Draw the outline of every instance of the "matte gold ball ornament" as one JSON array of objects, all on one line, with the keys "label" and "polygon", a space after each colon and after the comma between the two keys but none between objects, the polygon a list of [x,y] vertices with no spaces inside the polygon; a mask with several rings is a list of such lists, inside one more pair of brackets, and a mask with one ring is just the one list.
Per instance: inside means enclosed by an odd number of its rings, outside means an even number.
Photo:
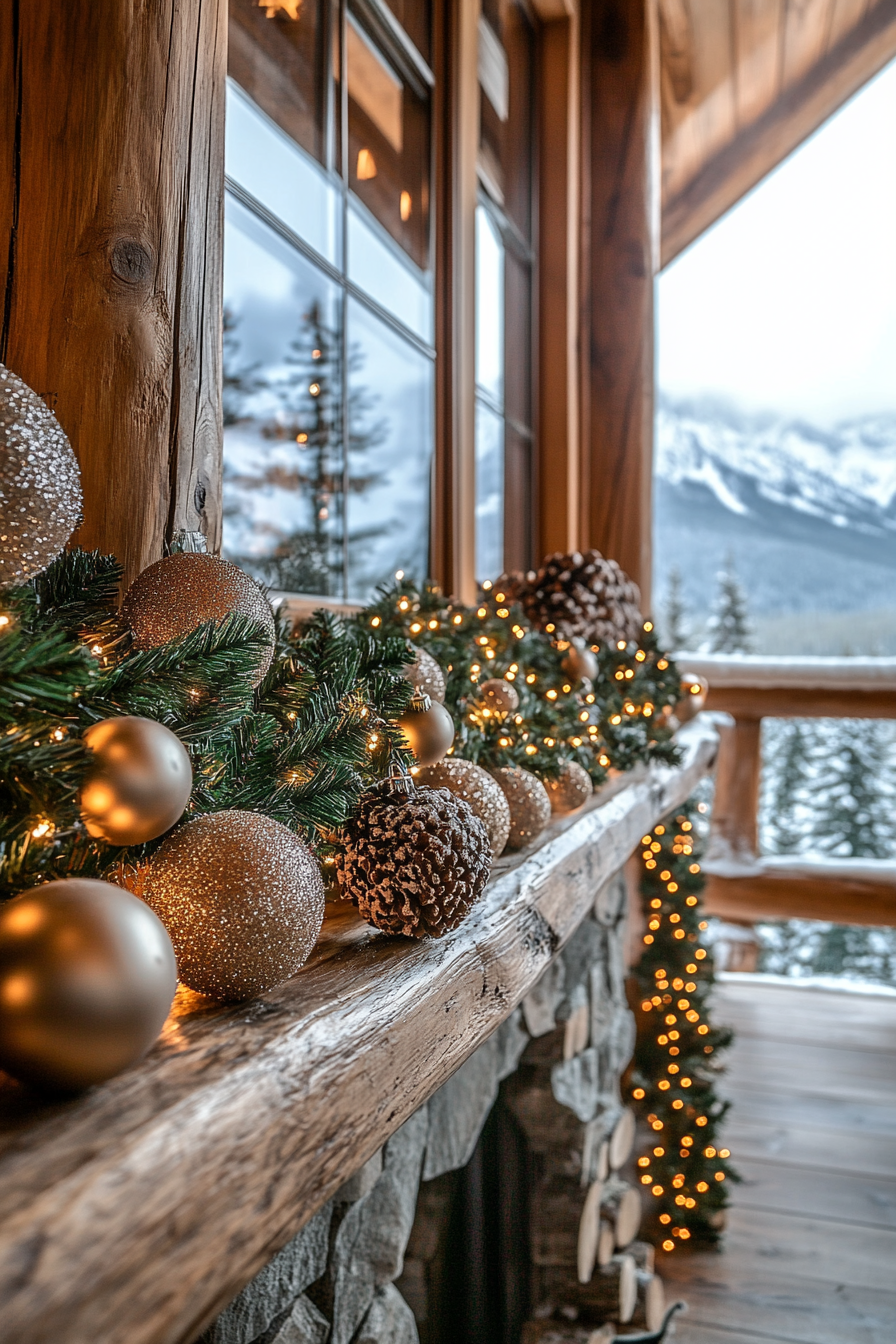
[{"label": "matte gold ball ornament", "polygon": [[78,1090],[107,1080],[143,1056],[160,1033],[176,992],[177,970],[172,942],[159,919],[148,906],[129,892],[105,882],[69,878],[30,889],[0,907],[0,1067],[22,1081],[54,1090]]},{"label": "matte gold ball ornament", "polygon": [[576,643],[571,643],[561,663],[562,670],[570,677],[576,680],[586,680],[594,681],[598,674],[598,661],[591,649]]},{"label": "matte gold ball ornament", "polygon": [[396,720],[418,765],[427,766],[435,764],[445,756],[454,741],[455,729],[451,715],[443,705],[426,695],[415,693],[408,710]]},{"label": "matte gold ball ornament", "polygon": [[481,704],[495,714],[503,715],[514,713],[519,707],[519,694],[515,687],[507,680],[500,678],[492,678],[481,684],[477,689],[477,697]]},{"label": "matte gold ball ornament", "polygon": [[576,761],[567,761],[562,763],[557,777],[544,779],[543,782],[549,797],[552,810],[554,814],[567,814],[583,806],[591,797],[593,793],[592,781],[586,770]]},{"label": "matte gold ball ornament", "polygon": [[544,785],[537,777],[519,767],[499,767],[491,772],[504,794],[510,809],[510,831],[506,847],[510,851],[521,849],[533,841],[546,828],[551,816],[551,803]]},{"label": "matte gold ball ornament", "polygon": [[275,624],[271,606],[258,584],[235,565],[216,556],[197,552],[185,552],[170,555],[151,565],[139,575],[127,592],[121,611],[134,633],[137,645],[143,649],[154,648],[186,635],[209,621],[221,621],[233,613],[245,616],[259,624],[269,634],[269,644],[260,656],[254,685],[261,681],[273,660]]},{"label": "matte gold ball ornament", "polygon": [[433,789],[445,788],[468,804],[474,815],[481,820],[487,831],[492,857],[496,858],[503,852],[509,835],[511,819],[509,805],[500,786],[485,769],[470,761],[452,757],[431,766],[421,768],[415,776],[415,782]]},{"label": "matte gold ball ornament", "polygon": [[80,522],[82,502],[79,466],[67,438],[55,416],[38,395],[17,375],[0,363],[0,587],[22,583],[44,570],[59,554]]},{"label": "matte gold ball ornament", "polygon": [[121,846],[142,844],[164,834],[180,819],[189,801],[192,788],[192,770],[189,755],[176,735],[165,726],[153,720],[134,716],[122,716],[101,721],[84,732],[83,741],[92,752],[93,760],[80,790],[79,805],[88,832],[93,836]]},{"label": "matte gold ball ornament", "polygon": [[405,676],[418,692],[429,696],[433,701],[444,703],[446,691],[446,679],[441,667],[433,656],[427,651],[413,645],[415,652],[415,660],[405,668]]},{"label": "matte gold ball ornament", "polygon": [[324,914],[324,883],[317,863],[307,846],[285,826],[264,814],[232,810],[198,816],[172,832],[152,858],[144,896],[167,928],[175,948],[180,979],[192,989],[222,1001],[237,1001],[257,996],[293,975],[309,956],[319,936]]}]

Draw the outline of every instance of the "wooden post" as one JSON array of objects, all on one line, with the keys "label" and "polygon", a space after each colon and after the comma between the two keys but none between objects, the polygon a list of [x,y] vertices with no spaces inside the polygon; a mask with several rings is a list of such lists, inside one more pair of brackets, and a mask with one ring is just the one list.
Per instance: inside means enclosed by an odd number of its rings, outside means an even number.
[{"label": "wooden post", "polygon": [[748,862],[755,859],[758,849],[758,814],[761,768],[761,719],[736,719],[733,724],[721,726],[711,833],[707,856],[708,862],[735,859]]},{"label": "wooden post", "polygon": [[584,270],[585,448],[582,542],[617,560],[641,587],[643,609],[650,611],[651,567],[651,510],[654,400],[653,291],[659,252],[659,87],[657,23],[654,0],[596,0],[582,12],[589,30],[583,37],[583,86],[588,133],[584,151],[587,233]]},{"label": "wooden post", "polygon": [[74,540],[118,555],[129,579],[161,555],[165,537],[178,529],[205,531],[212,548],[220,541],[220,335],[223,180],[223,109],[226,63],[226,0],[94,0],[88,5],[32,4],[6,0],[0,23],[0,358],[52,405],[81,462],[85,519]]}]

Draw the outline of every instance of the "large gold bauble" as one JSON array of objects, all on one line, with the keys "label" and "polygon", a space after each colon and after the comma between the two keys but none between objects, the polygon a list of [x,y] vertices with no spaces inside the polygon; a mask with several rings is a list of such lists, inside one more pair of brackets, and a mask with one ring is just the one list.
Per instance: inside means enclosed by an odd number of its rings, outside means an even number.
[{"label": "large gold bauble", "polygon": [[453,743],[455,732],[454,724],[450,714],[444,706],[436,701],[430,701],[428,696],[415,696],[408,710],[396,721],[401,728],[417,764],[421,766],[433,765],[444,757]]},{"label": "large gold bauble", "polygon": [[0,363],[0,587],[22,583],[43,570],[60,553],[80,521],[82,500],[79,466],[67,438],[54,414],[21,378]]},{"label": "large gold bauble", "polygon": [[543,781],[550,800],[552,811],[556,814],[563,814],[571,812],[584,805],[593,795],[593,787],[591,779],[587,772],[577,761],[567,761],[562,763],[558,776]]},{"label": "large gold bauble", "polygon": [[324,915],[324,886],[319,867],[307,846],[282,824],[262,814],[234,810],[198,816],[175,831],[152,858],[144,896],[169,931],[176,953],[180,979],[194,990],[225,1002],[252,998],[291,976],[306,960],[318,938]]},{"label": "large gold bauble", "polygon": [[124,716],[101,721],[86,731],[82,739],[93,755],[93,761],[83,782],[79,797],[80,810],[89,834],[113,844],[124,846],[144,843],[165,833],[179,820],[189,800],[192,787],[192,770],[189,755],[174,732],[156,721],[134,716]]},{"label": "large gold bauble", "polygon": [[477,688],[476,695],[481,704],[493,713],[505,715],[516,711],[519,707],[519,693],[511,683],[501,678],[493,678],[484,682]]},{"label": "large gold bauble", "polygon": [[431,766],[421,768],[414,777],[416,782],[434,789],[445,788],[468,804],[472,811],[484,824],[488,835],[492,857],[497,858],[505,849],[510,829],[510,808],[501,788],[488,772],[473,762],[451,757]]},{"label": "large gold bauble", "polygon": [[105,1081],[142,1057],[154,1042],[164,1024],[176,990],[177,972],[174,951],[166,930],[151,909],[131,893],[103,881],[70,879],[51,882],[24,892],[0,908],[0,1066],[20,1080],[54,1090],[75,1090]]},{"label": "large gold bauble", "polygon": [[121,611],[134,633],[139,648],[154,648],[186,635],[204,623],[222,620],[233,613],[251,618],[269,634],[269,643],[259,658],[255,684],[260,681],[270,666],[274,651],[275,624],[271,606],[258,584],[235,565],[216,556],[204,553],[184,552],[167,556],[145,569],[128,589]]},{"label": "large gold bauble", "polygon": [[566,653],[561,663],[561,668],[567,675],[576,680],[595,680],[598,674],[598,664],[597,659],[591,649],[572,643]]},{"label": "large gold bauble", "polygon": [[521,849],[533,841],[546,828],[551,816],[551,804],[543,783],[529,772],[519,767],[501,767],[490,772],[501,788],[509,805],[511,825],[506,847],[509,851]]},{"label": "large gold bauble", "polygon": [[405,675],[417,691],[428,696],[434,701],[444,703],[446,689],[446,679],[441,667],[433,656],[427,651],[413,645],[415,652],[415,661],[405,668]]}]

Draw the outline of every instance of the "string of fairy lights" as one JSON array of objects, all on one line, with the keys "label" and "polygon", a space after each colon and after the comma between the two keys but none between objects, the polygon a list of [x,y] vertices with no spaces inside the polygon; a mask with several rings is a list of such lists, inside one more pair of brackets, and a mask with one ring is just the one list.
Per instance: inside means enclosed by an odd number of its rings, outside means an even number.
[{"label": "string of fairy lights", "polygon": [[702,835],[699,822],[706,805],[692,802],[642,837],[640,855],[642,870],[641,889],[646,920],[642,956],[634,972],[639,991],[638,1036],[632,1070],[631,1100],[653,1139],[637,1160],[641,1185],[651,1197],[649,1220],[656,1224],[660,1245],[666,1253],[692,1238],[713,1243],[720,1231],[727,1202],[726,1180],[738,1178],[729,1165],[730,1151],[719,1143],[718,1133],[728,1106],[716,1096],[717,1053],[730,1043],[731,1031],[712,1024],[708,1003],[713,981],[712,955],[701,939],[709,926],[700,909]]}]

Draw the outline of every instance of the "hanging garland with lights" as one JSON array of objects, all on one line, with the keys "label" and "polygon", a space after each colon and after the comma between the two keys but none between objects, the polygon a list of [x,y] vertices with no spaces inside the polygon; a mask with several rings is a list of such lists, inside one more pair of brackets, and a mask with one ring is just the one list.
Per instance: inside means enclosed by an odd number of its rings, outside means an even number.
[{"label": "hanging garland with lights", "polygon": [[726,1181],[740,1179],[730,1166],[728,1149],[719,1145],[719,1135],[729,1103],[718,1099],[715,1086],[719,1071],[718,1054],[732,1043],[732,1031],[712,1025],[708,1004],[713,984],[712,954],[700,941],[707,926],[700,907],[703,805],[690,801],[642,838],[640,854],[642,869],[641,890],[647,927],[643,937],[643,953],[632,974],[637,988],[637,1042],[631,1070],[631,1097],[650,1139],[638,1161],[641,1185],[650,1193],[649,1221],[658,1242],[666,1252],[691,1239],[708,1245],[717,1242],[728,1201]]}]

